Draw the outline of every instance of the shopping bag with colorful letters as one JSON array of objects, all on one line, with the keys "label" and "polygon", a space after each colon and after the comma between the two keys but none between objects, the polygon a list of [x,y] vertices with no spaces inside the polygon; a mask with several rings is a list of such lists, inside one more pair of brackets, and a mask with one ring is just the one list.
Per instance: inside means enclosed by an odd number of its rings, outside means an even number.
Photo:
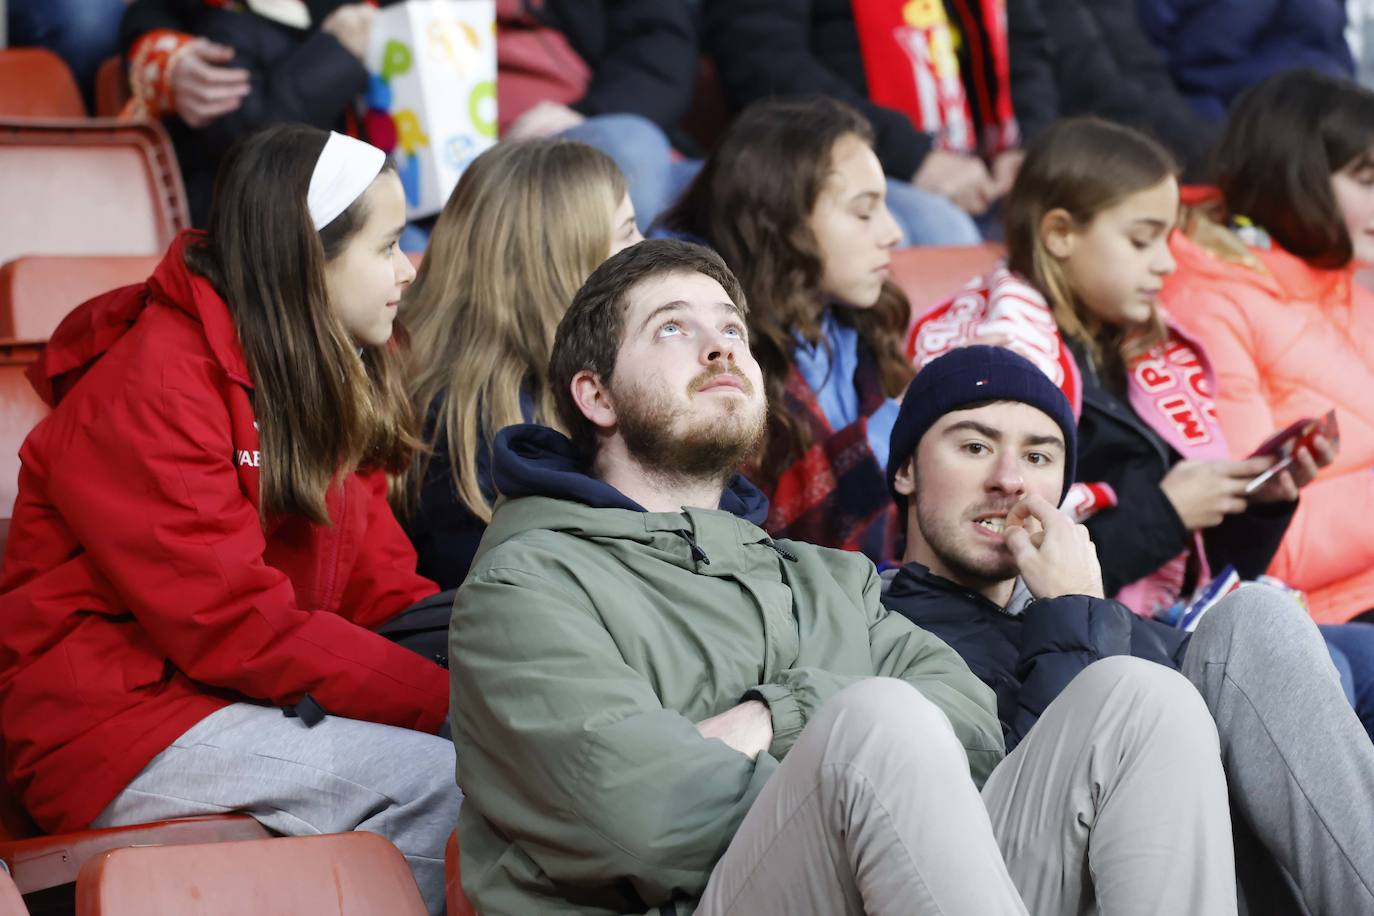
[{"label": "shopping bag with colorful letters", "polygon": [[379,10],[374,21],[368,65],[371,76],[364,127],[368,139],[393,156],[406,193],[408,218],[413,219],[439,213],[463,170],[475,157],[495,142],[497,133],[496,91],[495,0],[409,0]]}]

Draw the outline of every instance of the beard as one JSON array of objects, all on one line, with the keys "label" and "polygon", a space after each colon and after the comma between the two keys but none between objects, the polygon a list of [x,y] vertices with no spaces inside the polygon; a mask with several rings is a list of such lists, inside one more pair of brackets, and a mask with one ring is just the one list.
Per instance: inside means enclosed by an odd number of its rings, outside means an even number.
[{"label": "beard", "polygon": [[646,386],[630,385],[614,392],[618,430],[631,457],[651,474],[669,479],[723,481],[756,452],[762,443],[766,426],[766,405],[753,399],[754,385],[738,370],[722,369],[702,373],[688,387],[689,399],[694,399],[701,388],[724,374],[730,374],[738,381],[748,398],[724,400],[722,411],[709,413],[674,404],[666,392]]},{"label": "beard", "polygon": [[[964,529],[968,522],[963,518],[946,519],[936,518],[933,508],[917,497],[915,507],[917,524],[922,537],[931,551],[951,574],[956,583],[975,590],[1016,578],[1019,574],[1019,569],[1013,557],[1005,547],[989,556],[979,556],[968,542],[971,536]],[[998,511],[998,507],[989,506],[980,511]],[[918,484],[917,493],[923,492]]]}]

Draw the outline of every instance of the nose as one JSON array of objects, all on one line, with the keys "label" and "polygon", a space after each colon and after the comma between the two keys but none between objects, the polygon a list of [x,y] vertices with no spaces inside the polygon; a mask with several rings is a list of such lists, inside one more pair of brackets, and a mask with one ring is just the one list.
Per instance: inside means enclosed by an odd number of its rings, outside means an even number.
[{"label": "nose", "polygon": [[1017,455],[1013,452],[1003,452],[998,457],[986,482],[986,486],[989,491],[1019,498],[1024,495],[1024,478]]},{"label": "nose", "polygon": [[1161,254],[1156,258],[1153,267],[1153,271],[1160,276],[1167,276],[1171,274],[1175,271],[1177,264],[1170,247],[1166,242],[1162,247]]},{"label": "nose", "polygon": [[416,269],[408,254],[397,247],[393,255],[393,267],[397,285],[404,286],[409,284],[416,276]]},{"label": "nose", "polygon": [[703,363],[707,365],[720,361],[735,362],[736,358],[736,349],[742,342],[739,337],[729,337],[722,331],[715,331],[707,339],[703,348]]},{"label": "nose", "polygon": [[884,202],[879,207],[878,219],[879,243],[882,248],[887,249],[893,248],[900,244],[903,238],[902,229]]}]

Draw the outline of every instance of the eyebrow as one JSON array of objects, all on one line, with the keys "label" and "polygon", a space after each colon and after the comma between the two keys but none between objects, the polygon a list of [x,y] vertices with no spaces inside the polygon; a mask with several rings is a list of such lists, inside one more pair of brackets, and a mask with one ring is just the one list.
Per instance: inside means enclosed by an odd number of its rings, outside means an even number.
[{"label": "eyebrow", "polygon": [[[662,314],[690,308],[691,304],[683,300],[674,300],[656,307],[641,323],[639,331],[643,330]],[[736,317],[744,318],[738,307],[734,302],[725,301],[714,304],[728,308]]]},{"label": "eyebrow", "polygon": [[1161,229],[1168,228],[1172,223],[1152,218],[1144,218],[1133,221],[1132,227],[1144,225],[1152,228]]},{"label": "eyebrow", "polygon": [[382,237],[385,239],[390,240],[398,239],[405,229],[405,224],[403,223]]},{"label": "eyebrow", "polygon": [[[944,430],[945,435],[961,431],[973,431],[995,442],[1002,442],[1003,434],[998,430],[973,420],[962,420],[951,425]],[[1065,444],[1059,436],[1051,435],[1035,435],[1026,437],[1022,441],[1022,446],[1054,446],[1064,452]]]}]

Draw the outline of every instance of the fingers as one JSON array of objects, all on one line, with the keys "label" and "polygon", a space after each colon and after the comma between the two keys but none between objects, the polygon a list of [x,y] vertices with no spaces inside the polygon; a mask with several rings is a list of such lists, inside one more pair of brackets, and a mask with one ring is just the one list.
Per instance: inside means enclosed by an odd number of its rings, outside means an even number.
[{"label": "fingers", "polygon": [[1317,475],[1319,466],[1317,457],[1304,448],[1295,453],[1294,462],[1290,469],[1292,473],[1292,480],[1296,488],[1301,488],[1311,482]]},{"label": "fingers", "polygon": [[1223,515],[1238,514],[1247,510],[1249,506],[1248,502],[1244,498],[1233,496],[1228,496],[1218,500],[1217,507]]},{"label": "fingers", "polygon": [[1031,494],[1022,499],[1008,512],[1006,524],[1024,525],[1027,519],[1035,519],[1047,530],[1073,524],[1065,514],[1039,495]]},{"label": "fingers", "polygon": [[1318,468],[1325,467],[1333,462],[1338,450],[1337,446],[1333,445],[1324,435],[1319,434],[1312,440],[1310,452]]},{"label": "fingers", "polygon": [[1261,456],[1237,461],[1218,461],[1213,463],[1216,471],[1221,475],[1226,477],[1252,479],[1267,470],[1279,460],[1274,456]]},{"label": "fingers", "polygon": [[[1039,547],[1039,543],[1035,543],[1033,537],[1023,528],[1018,527],[1005,530],[1004,540],[1009,551],[1019,567],[1022,568],[1035,557]],[[1042,532],[1037,536],[1042,544],[1046,533]]]}]

